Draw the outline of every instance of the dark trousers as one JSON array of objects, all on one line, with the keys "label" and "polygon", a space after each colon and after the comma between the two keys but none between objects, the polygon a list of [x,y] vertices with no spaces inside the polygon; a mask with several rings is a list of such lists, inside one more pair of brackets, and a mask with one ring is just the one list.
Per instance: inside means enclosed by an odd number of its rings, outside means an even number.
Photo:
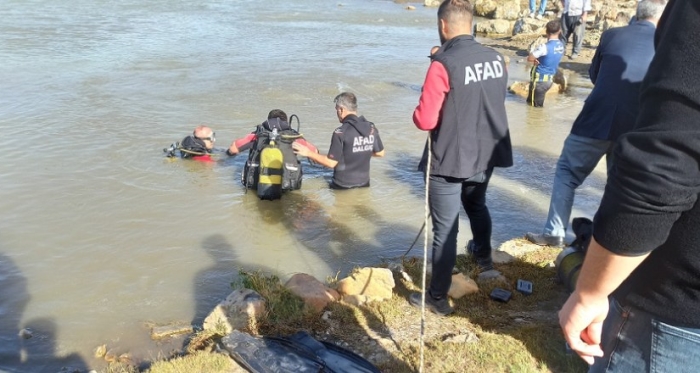
[{"label": "dark trousers", "polygon": [[432,275],[429,287],[429,294],[434,298],[438,299],[446,297],[451,284],[452,273],[456,260],[458,227],[459,223],[460,201],[469,219],[475,246],[475,256],[491,256],[491,244],[492,222],[486,203],[486,192],[492,171],[492,169],[486,171],[484,181],[479,183],[468,180],[437,176],[430,176],[429,195],[429,201],[433,228]]},{"label": "dark trousers", "polygon": [[561,24],[561,30],[560,39],[565,46],[568,42],[569,38],[573,35],[573,43],[572,54],[579,54],[580,52],[584,35],[585,26],[581,20],[581,16],[570,16],[566,13],[562,15]]},{"label": "dark trousers", "polygon": [[531,81],[529,85],[527,103],[535,107],[543,107],[544,102],[547,91],[552,87],[552,81]]}]

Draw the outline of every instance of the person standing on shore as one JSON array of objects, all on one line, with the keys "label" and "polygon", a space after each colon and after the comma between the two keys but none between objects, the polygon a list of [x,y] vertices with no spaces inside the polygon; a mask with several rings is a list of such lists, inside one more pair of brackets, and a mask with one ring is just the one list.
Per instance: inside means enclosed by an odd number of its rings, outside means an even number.
[{"label": "person standing on shore", "polygon": [[585,30],[587,13],[591,10],[591,0],[561,0],[563,11],[561,21],[561,30],[562,28],[561,39],[562,43],[566,46],[570,37],[573,35],[573,42],[572,53],[569,58],[574,59],[579,55],[581,48]]},{"label": "person standing on shore", "polygon": [[642,0],[638,5],[636,16],[640,20],[624,27],[610,29],[604,32],[589,69],[589,75],[594,87],[572,127],[571,132],[566,139],[556,167],[548,215],[542,234],[526,233],[526,239],[538,245],[563,246],[566,230],[568,226],[576,190],[590,174],[605,154],[609,172],[611,167],[613,146],[619,137],[633,128],[640,109],[639,98],[642,82],[654,55],[654,34],[656,25],[665,7],[666,0]]},{"label": "person standing on shore", "polygon": [[546,94],[552,86],[554,78],[565,49],[564,45],[559,39],[561,28],[561,23],[557,19],[546,23],[547,42],[536,47],[528,56],[527,61],[534,64],[531,74],[528,92],[527,103],[535,107],[543,107]]},{"label": "person standing on shore", "polygon": [[693,0],[671,0],[660,20],[655,37],[656,53],[642,84],[639,115],[634,129],[621,137],[614,149],[615,157],[602,200],[594,219],[593,234],[575,289],[559,312],[559,321],[569,346],[591,366],[588,372],[652,372],[695,373],[700,365],[700,240],[700,91],[700,38],[700,4]]},{"label": "person standing on shore", "polygon": [[546,8],[547,2],[547,0],[542,0],[540,1],[540,5],[538,11],[536,8],[536,0],[530,0],[529,2],[530,18],[542,19]]},{"label": "person standing on shore", "polygon": [[[491,269],[491,219],[486,203],[486,191],[494,167],[508,167],[512,165],[512,152],[505,106],[505,99],[508,80],[503,55],[478,43],[472,35],[473,5],[467,0],[445,0],[438,8],[438,25],[441,47],[432,57],[418,105],[413,113],[413,121],[417,128],[430,132],[430,153],[426,145],[421,163],[422,171],[429,173],[429,203],[433,229],[432,277],[425,295],[427,309],[442,316],[453,312],[447,296],[456,259],[458,229],[460,206],[464,207],[469,219],[474,238],[470,251],[482,270]],[[421,293],[413,293],[409,298],[411,305],[421,307]],[[426,167],[430,159],[430,168]]]}]

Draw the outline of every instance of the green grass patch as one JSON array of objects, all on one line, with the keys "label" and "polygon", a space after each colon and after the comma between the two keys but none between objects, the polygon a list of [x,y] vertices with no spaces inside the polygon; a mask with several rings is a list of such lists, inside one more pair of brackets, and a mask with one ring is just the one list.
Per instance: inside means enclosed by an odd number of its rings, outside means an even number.
[{"label": "green grass patch", "polygon": [[235,364],[228,356],[218,353],[211,353],[197,352],[191,354],[165,361],[159,361],[154,363],[145,373],[227,373],[231,372]]}]

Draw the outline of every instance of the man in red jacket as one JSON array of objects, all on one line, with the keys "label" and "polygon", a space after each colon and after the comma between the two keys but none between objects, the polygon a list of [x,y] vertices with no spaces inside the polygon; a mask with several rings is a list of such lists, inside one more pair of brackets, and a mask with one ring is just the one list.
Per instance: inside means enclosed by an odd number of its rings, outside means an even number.
[{"label": "man in red jacket", "polygon": [[[432,277],[426,295],[426,307],[436,314],[446,315],[452,312],[447,296],[455,263],[460,205],[463,206],[469,218],[473,237],[468,249],[483,272],[492,269],[491,248],[491,219],[486,203],[486,190],[494,167],[508,167],[512,165],[512,154],[505,105],[505,98],[508,80],[503,55],[478,43],[471,34],[472,30],[473,8],[468,0],[445,0],[438,9],[439,32],[442,45],[432,56],[419,102],[413,116],[414,123],[421,130],[430,131],[430,153],[426,147],[420,168],[429,174],[429,201],[433,227],[433,244]],[[413,305],[420,306],[421,294],[415,293],[409,297]],[[426,167],[430,159],[430,168]]]}]

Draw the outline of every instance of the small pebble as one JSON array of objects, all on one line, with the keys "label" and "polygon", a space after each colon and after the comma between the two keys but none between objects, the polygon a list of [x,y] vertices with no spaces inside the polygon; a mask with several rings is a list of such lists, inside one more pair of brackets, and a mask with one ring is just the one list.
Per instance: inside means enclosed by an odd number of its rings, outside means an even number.
[{"label": "small pebble", "polygon": [[33,337],[33,333],[29,328],[25,328],[19,331],[18,336],[24,339],[29,339]]}]

